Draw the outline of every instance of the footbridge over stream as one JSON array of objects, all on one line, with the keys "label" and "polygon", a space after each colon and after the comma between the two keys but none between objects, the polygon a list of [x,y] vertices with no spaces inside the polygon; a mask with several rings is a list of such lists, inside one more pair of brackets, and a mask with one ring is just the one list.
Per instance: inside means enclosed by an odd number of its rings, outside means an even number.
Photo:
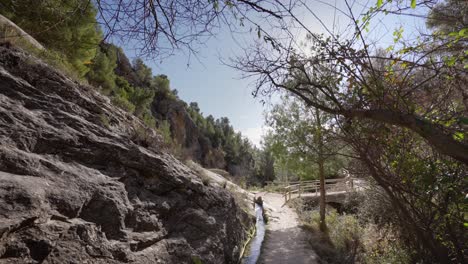
[{"label": "footbridge over stream", "polygon": [[[284,198],[284,202],[286,203],[290,200],[299,197],[312,200],[318,200],[320,196],[320,180],[309,180],[307,181],[279,182],[269,182],[268,185],[281,192]],[[326,197],[327,203],[343,203],[346,197],[349,193],[363,190],[365,187],[365,182],[361,179],[353,178],[349,178],[330,179],[326,179],[325,182]]]}]

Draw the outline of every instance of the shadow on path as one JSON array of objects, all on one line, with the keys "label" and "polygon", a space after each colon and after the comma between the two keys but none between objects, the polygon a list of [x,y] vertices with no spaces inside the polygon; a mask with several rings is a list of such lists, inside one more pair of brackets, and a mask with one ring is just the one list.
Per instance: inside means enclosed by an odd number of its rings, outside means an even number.
[{"label": "shadow on path", "polygon": [[283,206],[284,201],[281,194],[276,194],[268,193],[263,196],[264,204],[268,211],[270,221],[268,223],[266,237],[262,248],[262,252],[258,263],[265,264],[273,263],[278,264],[314,264],[319,263],[318,257],[311,247],[308,241],[309,237],[308,232],[300,227],[296,212],[287,206]]}]

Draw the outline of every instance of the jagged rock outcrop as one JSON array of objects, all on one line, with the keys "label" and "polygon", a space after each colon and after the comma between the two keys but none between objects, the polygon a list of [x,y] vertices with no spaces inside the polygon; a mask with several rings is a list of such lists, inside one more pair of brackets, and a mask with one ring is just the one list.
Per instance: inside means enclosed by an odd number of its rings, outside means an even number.
[{"label": "jagged rock outcrop", "polygon": [[245,230],[253,220],[239,208],[230,193],[223,189],[203,185],[195,173],[180,162],[157,147],[158,135],[147,129],[137,119],[111,105],[106,97],[100,95],[91,87],[76,83],[32,56],[18,50],[0,47],[0,263],[193,263],[199,259],[204,263],[235,263],[239,256],[240,246],[245,238]]}]

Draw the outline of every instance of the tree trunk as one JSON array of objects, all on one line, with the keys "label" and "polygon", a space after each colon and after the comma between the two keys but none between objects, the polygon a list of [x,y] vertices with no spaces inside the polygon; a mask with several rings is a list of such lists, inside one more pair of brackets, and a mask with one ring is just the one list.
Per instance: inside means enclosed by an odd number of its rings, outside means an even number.
[{"label": "tree trunk", "polygon": [[316,125],[316,141],[318,153],[318,157],[317,162],[319,168],[320,190],[319,210],[320,216],[320,230],[325,232],[327,228],[326,223],[326,198],[325,181],[324,162],[323,143],[323,139],[321,121],[319,109],[315,109]]},{"label": "tree trunk", "polygon": [[326,223],[326,218],[325,220],[326,214],[326,198],[325,181],[324,168],[324,164],[323,159],[319,158],[319,162],[318,163],[319,167],[320,187],[320,200],[319,204],[320,208],[320,230],[325,232],[327,228]]}]

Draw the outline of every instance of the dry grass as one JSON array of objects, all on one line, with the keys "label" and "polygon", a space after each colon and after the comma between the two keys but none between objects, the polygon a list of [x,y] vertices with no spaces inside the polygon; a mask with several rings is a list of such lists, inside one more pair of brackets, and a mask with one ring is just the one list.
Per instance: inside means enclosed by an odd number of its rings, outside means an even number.
[{"label": "dry grass", "polygon": [[233,186],[228,186],[228,188],[227,188],[233,196],[235,200],[237,205],[243,210],[246,212],[252,212],[252,201],[251,201],[249,196],[246,193],[240,192]]},{"label": "dry grass", "polygon": [[183,163],[195,172],[197,176],[201,179],[202,183],[206,186],[210,186],[212,182],[212,180],[210,176],[208,175],[206,171],[202,166],[195,162],[191,160],[187,160]]},{"label": "dry grass", "polygon": [[327,207],[326,221],[328,230],[325,232],[321,232],[319,226],[319,213],[317,210],[309,211],[305,210],[304,204],[297,199],[293,202],[289,204],[297,210],[304,229],[310,233],[311,237],[309,243],[324,263],[336,264],[341,263],[367,263],[371,264],[390,263],[400,263],[398,264],[412,263],[408,253],[403,247],[402,243],[399,243],[394,230],[390,227],[379,227],[373,224],[366,222],[359,221],[358,215],[352,214],[338,214],[335,209]]},{"label": "dry grass", "polygon": [[224,170],[215,168],[213,168],[209,169],[209,170],[224,177],[225,178],[230,179],[232,176],[229,174],[230,173]]},{"label": "dry grass", "polygon": [[328,263],[355,263],[359,250],[361,250],[361,236],[362,230],[356,218],[351,215],[340,215],[334,210],[329,210],[326,216],[327,232],[321,232],[319,226],[319,214],[316,210],[310,214],[309,221],[304,224],[304,227],[309,230],[313,237],[310,241],[311,245],[320,257]]}]

